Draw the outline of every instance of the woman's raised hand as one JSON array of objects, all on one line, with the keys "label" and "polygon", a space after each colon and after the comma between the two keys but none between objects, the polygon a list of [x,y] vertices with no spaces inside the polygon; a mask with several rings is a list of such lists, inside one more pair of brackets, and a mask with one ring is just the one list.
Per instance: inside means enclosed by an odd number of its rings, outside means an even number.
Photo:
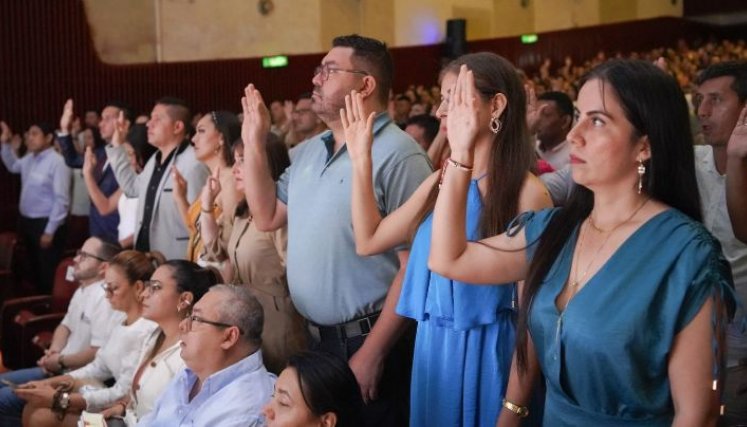
[{"label": "woman's raised hand", "polygon": [[60,131],[69,133],[71,130],[73,119],[74,114],[73,105],[73,100],[68,98],[63,107],[63,112],[60,119]]},{"label": "woman's raised hand", "polygon": [[123,110],[122,112],[121,110],[115,122],[114,131],[111,142],[114,147],[118,146],[125,142],[125,140],[128,130],[128,123],[125,119]]},{"label": "woman's raised hand", "polygon": [[172,175],[173,187],[173,192],[174,196],[182,200],[187,200],[187,187],[188,185],[185,179],[178,170],[174,164],[171,171]]},{"label": "woman's raised hand", "polygon": [[370,159],[371,148],[373,141],[373,133],[372,131],[374,118],[376,113],[372,111],[366,118],[364,110],[362,95],[354,90],[350,94],[345,96],[345,108],[340,110],[340,116],[344,131],[345,140],[348,152],[353,161],[366,159]]},{"label": "woman's raised hand", "polygon": [[93,152],[91,147],[86,147],[84,155],[84,162],[82,168],[82,173],[85,175],[89,175],[93,176],[93,172],[97,164],[97,160]]},{"label": "woman's raised hand", "polygon": [[202,208],[206,210],[211,209],[214,205],[218,195],[222,189],[220,181],[220,168],[216,166],[215,170],[207,179],[200,196]]},{"label": "woman's raised hand", "polygon": [[739,117],[727,145],[727,155],[743,159],[747,158],[747,106],[745,106],[740,113]]},{"label": "woman's raised hand", "polygon": [[241,99],[244,120],[243,120],[241,133],[242,139],[245,145],[254,144],[264,144],[271,125],[270,116],[269,112],[264,102],[260,92],[255,88],[253,84],[249,84],[245,89],[244,95]]},{"label": "woman's raised hand", "polygon": [[466,67],[466,65],[462,65],[460,69],[447,111],[447,136],[452,153],[470,153],[474,150],[475,140],[479,129],[478,104],[479,100],[475,88],[473,72]]}]

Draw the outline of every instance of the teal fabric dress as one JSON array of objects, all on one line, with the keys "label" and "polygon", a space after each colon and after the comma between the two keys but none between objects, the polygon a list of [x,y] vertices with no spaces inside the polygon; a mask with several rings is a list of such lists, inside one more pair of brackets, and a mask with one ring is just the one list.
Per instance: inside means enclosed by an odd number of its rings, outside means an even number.
[{"label": "teal fabric dress", "polygon": [[[473,285],[451,280],[430,271],[427,264],[431,243],[432,215],[429,215],[420,226],[413,241],[397,312],[418,321],[412,372],[410,427],[441,426],[494,427],[501,408],[501,400],[505,393],[514,346],[515,335],[513,302],[515,285]],[[469,240],[479,239],[479,217],[483,207],[476,179],[469,186],[466,216],[466,235]]]},{"label": "teal fabric dress", "polygon": [[[692,320],[707,299],[717,297],[722,301],[730,301],[731,274],[717,241],[699,224],[675,209],[670,209],[653,217],[631,235],[569,303],[561,315],[554,303],[568,277],[578,232],[577,228],[552,266],[531,305],[529,328],[547,385],[544,419],[545,426],[671,426],[674,413],[667,368],[669,355],[676,335]],[[525,220],[527,242],[535,241],[541,234],[555,210],[545,210],[535,214],[527,214]]]}]

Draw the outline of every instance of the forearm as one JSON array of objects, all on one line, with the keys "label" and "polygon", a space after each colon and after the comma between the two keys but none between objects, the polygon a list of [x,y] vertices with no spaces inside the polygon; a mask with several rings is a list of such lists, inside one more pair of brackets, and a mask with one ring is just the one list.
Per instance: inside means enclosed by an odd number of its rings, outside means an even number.
[{"label": "forearm", "polygon": [[53,334],[52,341],[49,348],[49,352],[59,353],[63,349],[67,342],[68,338],[70,334],[70,330],[63,324],[58,325]]},{"label": "forearm", "polygon": [[382,218],[377,206],[373,188],[372,177],[372,169],[370,156],[354,163],[353,172],[351,200],[352,204],[352,220],[356,246],[356,251],[359,256],[367,256],[389,248],[377,248],[374,242],[374,237],[377,227],[381,223]]},{"label": "forearm", "polygon": [[54,175],[55,182],[53,184],[55,202],[53,204],[45,230],[45,234],[54,234],[67,217],[68,211],[70,204],[70,187],[71,175],[70,171],[66,166],[62,165]]},{"label": "forearm", "polygon": [[94,360],[98,348],[94,347],[87,347],[87,348],[79,352],[65,355],[63,360],[66,367],[71,370],[80,368],[90,363]]},{"label": "forearm", "polygon": [[75,149],[73,145],[74,143],[71,135],[69,134],[57,134],[56,139],[61,149],[63,157],[67,166],[71,168],[81,168],[83,164],[83,158]]},{"label": "forearm", "polygon": [[277,199],[276,188],[268,167],[268,163],[265,148],[262,144],[252,142],[245,145],[244,172],[247,181],[245,185],[245,196],[254,221],[259,229],[263,231],[271,231],[284,224],[279,224],[276,218]]},{"label": "forearm", "polygon": [[192,231],[195,228],[190,223],[188,212],[189,210],[189,205],[185,196],[183,195],[178,195],[175,191],[173,199],[175,206],[183,223],[187,229]]},{"label": "forearm", "polygon": [[[469,183],[471,176],[469,172],[450,165],[445,165],[442,186],[439,193],[434,210],[432,232],[432,240],[429,261],[430,268],[441,273],[458,258],[466,250],[467,240],[464,231],[466,227],[466,203]],[[471,164],[472,159],[455,160],[463,164]]]},{"label": "forearm", "polygon": [[[109,197],[105,196],[101,191],[93,176],[89,173],[84,172],[83,175],[85,184],[88,191],[89,197],[92,203],[101,215],[107,215],[117,209],[117,205],[116,201],[112,202]],[[121,195],[121,190],[117,192]]]},{"label": "forearm", "polygon": [[135,198],[139,197],[139,190],[137,184],[137,178],[138,176],[133,169],[122,146],[106,146],[106,153],[118,184],[124,194],[131,198]]},{"label": "forearm", "polygon": [[433,141],[429,148],[427,153],[430,160],[432,164],[436,169],[440,167],[444,157],[444,153],[448,148],[447,138],[445,132],[440,131],[436,136]]},{"label": "forearm", "polygon": [[204,206],[199,218],[201,235],[205,246],[211,245],[220,237],[218,224],[215,218],[215,214],[213,209],[204,210]]},{"label": "forearm", "polygon": [[726,189],[727,207],[735,237],[741,241],[747,244],[747,158],[734,155],[730,155],[727,159],[726,184]]},{"label": "forearm", "polygon": [[[535,385],[539,376],[539,367],[531,338],[529,338],[527,349],[527,369],[523,373],[519,370],[515,353],[513,358],[509,376],[509,380],[505,396],[506,401],[518,406],[527,407],[530,412],[537,409],[529,407]],[[502,427],[516,426],[520,425],[522,418],[512,411],[504,407],[502,407],[497,426]]]},{"label": "forearm", "polygon": [[374,327],[364,343],[364,347],[375,352],[379,358],[383,359],[391,350],[406,329],[409,323],[407,319],[398,315],[395,310],[401,293],[403,279],[408,257],[408,252],[402,251],[398,253],[400,259],[401,267],[392,282],[384,302],[381,313]]},{"label": "forearm", "polygon": [[0,155],[3,163],[9,172],[16,174],[20,173],[21,171],[20,163],[13,150],[10,143],[1,142],[0,145]]}]

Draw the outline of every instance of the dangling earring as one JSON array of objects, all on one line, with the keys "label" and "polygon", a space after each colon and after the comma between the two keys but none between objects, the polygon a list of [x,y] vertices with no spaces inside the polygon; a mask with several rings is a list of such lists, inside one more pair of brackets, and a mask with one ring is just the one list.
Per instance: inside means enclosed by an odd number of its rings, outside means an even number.
[{"label": "dangling earring", "polygon": [[637,172],[639,177],[638,184],[638,191],[637,189],[638,194],[641,194],[643,185],[643,178],[646,172],[646,168],[642,161],[640,160],[639,159],[639,164],[637,168]]},{"label": "dangling earring", "polygon": [[501,130],[502,126],[502,124],[497,115],[496,115],[491,118],[490,123],[490,130],[495,134],[496,134]]}]

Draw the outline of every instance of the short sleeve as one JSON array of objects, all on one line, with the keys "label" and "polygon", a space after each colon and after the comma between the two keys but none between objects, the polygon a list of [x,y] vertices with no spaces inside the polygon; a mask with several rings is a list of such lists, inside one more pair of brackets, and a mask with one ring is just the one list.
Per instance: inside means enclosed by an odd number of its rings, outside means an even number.
[{"label": "short sleeve", "polygon": [[678,333],[687,326],[701,309],[707,298],[712,297],[717,305],[725,305],[726,312],[733,313],[735,304],[733,291],[734,287],[730,266],[723,256],[719,243],[703,231],[694,243],[694,248],[686,253],[686,257],[680,265],[697,266],[692,280],[686,290],[677,316],[674,333]]},{"label": "short sleeve", "polygon": [[287,205],[288,203],[288,190],[291,172],[292,165],[287,167],[280,177],[276,183],[276,197],[282,202]]},{"label": "short sleeve", "polygon": [[507,227],[507,233],[510,235],[518,232],[523,228],[525,232],[527,260],[531,263],[540,238],[552,218],[559,210],[559,208],[547,208],[539,211],[528,211],[518,215]]}]

